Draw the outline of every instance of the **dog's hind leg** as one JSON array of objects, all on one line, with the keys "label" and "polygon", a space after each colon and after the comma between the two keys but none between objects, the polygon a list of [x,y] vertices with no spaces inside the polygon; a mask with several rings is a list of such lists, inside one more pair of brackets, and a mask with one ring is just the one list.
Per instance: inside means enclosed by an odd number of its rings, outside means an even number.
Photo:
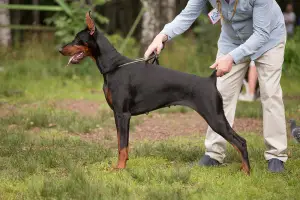
[{"label": "dog's hind leg", "polygon": [[242,165],[241,169],[247,174],[249,175],[250,173],[250,165],[248,157],[247,144],[245,139],[240,136],[232,129],[225,116],[223,112],[222,114],[219,114],[213,118],[209,118],[206,120],[208,124],[215,132],[219,134],[226,140],[241,154],[242,160]]},{"label": "dog's hind leg", "polygon": [[[213,91],[212,87],[212,91],[204,97],[203,96],[199,96],[194,99],[193,100],[197,112],[205,119],[208,124],[214,131],[220,135],[232,145],[241,154],[242,160],[242,170],[248,174],[250,174],[250,163],[249,163],[247,147],[246,140],[237,134],[232,128],[226,118],[224,113],[222,97],[217,90]],[[205,98],[205,100],[201,99]]]},{"label": "dog's hind leg", "polygon": [[116,168],[121,169],[125,168],[126,167],[126,163],[128,159],[129,143],[129,127],[131,115],[130,113],[114,113],[117,130],[118,142],[118,163]]}]

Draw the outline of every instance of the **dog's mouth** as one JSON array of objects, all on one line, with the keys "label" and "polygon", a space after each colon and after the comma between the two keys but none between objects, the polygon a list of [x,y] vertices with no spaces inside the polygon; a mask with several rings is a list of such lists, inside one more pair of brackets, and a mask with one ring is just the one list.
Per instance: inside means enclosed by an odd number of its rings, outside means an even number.
[{"label": "dog's mouth", "polygon": [[85,54],[84,52],[80,52],[78,53],[77,53],[70,57],[69,61],[68,62],[67,66],[71,64],[79,64],[81,60],[83,60],[85,58]]},{"label": "dog's mouth", "polygon": [[59,50],[61,54],[65,56],[69,56],[70,57],[67,65],[68,67],[71,64],[79,64],[85,57],[90,56],[91,56],[91,53],[89,48],[85,46],[75,45],[66,45],[66,46],[62,48]]}]

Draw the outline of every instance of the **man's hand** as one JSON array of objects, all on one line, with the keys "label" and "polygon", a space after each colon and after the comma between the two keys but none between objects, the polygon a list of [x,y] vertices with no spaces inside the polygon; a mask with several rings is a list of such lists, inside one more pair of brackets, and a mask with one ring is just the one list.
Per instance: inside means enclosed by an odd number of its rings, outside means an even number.
[{"label": "man's hand", "polygon": [[147,59],[148,59],[150,55],[154,52],[159,55],[164,46],[163,43],[167,41],[168,40],[168,36],[164,34],[158,34],[150,45],[145,53],[144,58]]},{"label": "man's hand", "polygon": [[221,77],[227,73],[229,73],[231,71],[233,63],[233,57],[231,55],[227,54],[228,55],[223,56],[216,60],[216,62],[211,66],[209,67],[212,69],[216,69],[217,71],[217,76],[220,77]]}]

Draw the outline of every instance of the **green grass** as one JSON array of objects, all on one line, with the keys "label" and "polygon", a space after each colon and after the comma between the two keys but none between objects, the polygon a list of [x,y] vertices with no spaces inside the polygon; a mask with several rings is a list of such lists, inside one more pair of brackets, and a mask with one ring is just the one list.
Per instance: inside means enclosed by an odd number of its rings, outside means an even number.
[{"label": "green grass", "polygon": [[94,117],[90,116],[83,116],[79,114],[74,112],[57,110],[53,108],[42,108],[34,109],[30,108],[11,115],[9,115],[1,119],[0,125],[5,127],[6,126],[13,125],[24,128],[25,130],[29,130],[33,128],[39,128],[50,129],[54,127],[59,130],[63,131],[67,131],[71,133],[89,133],[95,129],[100,127],[105,128],[110,127],[114,127],[114,119],[112,113],[106,110],[103,110]]},{"label": "green grass", "polygon": [[[236,117],[254,118],[261,119],[262,117],[262,108],[260,100],[255,102],[250,102],[252,103],[244,102],[238,102],[237,110],[236,113]],[[300,119],[300,101],[296,99],[297,100],[290,99],[284,99],[286,117],[287,119],[291,118]]]},{"label": "green grass", "polygon": [[116,150],[94,143],[81,141],[78,137],[66,135],[54,130],[44,130],[37,134],[19,129],[9,130],[1,129],[0,138],[0,199],[7,199],[221,199],[297,199],[297,193],[300,188],[299,179],[300,149],[291,141],[290,148],[293,157],[287,163],[285,172],[281,174],[272,174],[266,171],[266,163],[263,158],[264,145],[261,137],[254,134],[243,134],[248,141],[252,169],[252,173],[249,177],[239,171],[240,163],[238,154],[230,146],[228,150],[227,165],[216,168],[201,168],[196,165],[200,157],[204,153],[203,138],[176,138],[171,140],[159,142],[138,142],[133,145],[127,170],[112,171],[111,167],[116,161]]}]

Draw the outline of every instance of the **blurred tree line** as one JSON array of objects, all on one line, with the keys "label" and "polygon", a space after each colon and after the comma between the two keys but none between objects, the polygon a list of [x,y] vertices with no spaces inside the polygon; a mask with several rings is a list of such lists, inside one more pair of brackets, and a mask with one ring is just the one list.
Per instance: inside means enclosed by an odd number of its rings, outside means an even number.
[{"label": "blurred tree line", "polygon": [[[138,41],[141,41],[143,50],[146,46],[163,27],[166,23],[170,21],[185,7],[188,0],[99,0],[64,0],[69,4],[78,4],[71,7],[75,14],[77,21],[77,17],[82,20],[83,16],[79,17],[78,15],[83,13],[88,10],[89,6],[93,6],[93,10],[100,14],[98,18],[99,25],[106,33],[111,34],[117,33],[124,37],[129,32],[141,9],[145,6],[146,10],[140,23],[139,22],[133,35]],[[62,27],[66,27],[74,33],[78,28],[74,22],[62,22],[68,20],[67,18],[58,17],[57,13],[51,12],[27,11],[0,9],[0,24],[24,24],[45,25],[49,24]],[[57,5],[54,0],[0,0],[0,4],[10,4]],[[17,33],[22,36],[18,39],[22,41],[24,31],[12,31],[8,28],[0,28],[0,37],[3,45],[9,45],[9,42],[13,36]],[[288,2],[294,3],[295,11],[300,17],[300,0],[277,0],[283,10]],[[62,31],[57,34],[66,36],[67,33]],[[105,19],[108,19],[110,23],[106,23]],[[76,10],[77,7],[80,10]]]},{"label": "blurred tree line", "polygon": [[[138,40],[147,36],[150,37],[154,37],[151,33],[158,32],[166,22],[173,20],[171,19],[184,8],[188,0],[163,0],[165,1],[155,0],[102,0],[103,3],[98,3],[102,1],[86,0],[64,0],[69,4],[77,3],[90,5],[95,3],[95,11],[105,18],[109,19],[109,23],[99,23],[100,27],[108,34],[118,33],[124,37],[129,31],[143,6],[147,7],[147,11],[144,15],[143,20],[139,23],[133,36]],[[47,20],[57,14],[53,12],[44,12],[25,10],[16,10],[0,9],[0,24],[5,25],[11,24],[32,25],[47,25]],[[15,4],[38,5],[58,5],[54,0],[0,0],[0,4]],[[0,28],[1,32],[0,33],[2,39],[7,41],[11,39],[8,32],[10,32],[14,35],[21,32],[21,41],[23,38],[22,36],[25,31],[11,31],[8,29]],[[4,35],[8,35],[5,40]],[[86,6],[84,11],[88,10]],[[148,38],[145,42],[150,40]],[[9,43],[5,42],[4,45]]]}]

